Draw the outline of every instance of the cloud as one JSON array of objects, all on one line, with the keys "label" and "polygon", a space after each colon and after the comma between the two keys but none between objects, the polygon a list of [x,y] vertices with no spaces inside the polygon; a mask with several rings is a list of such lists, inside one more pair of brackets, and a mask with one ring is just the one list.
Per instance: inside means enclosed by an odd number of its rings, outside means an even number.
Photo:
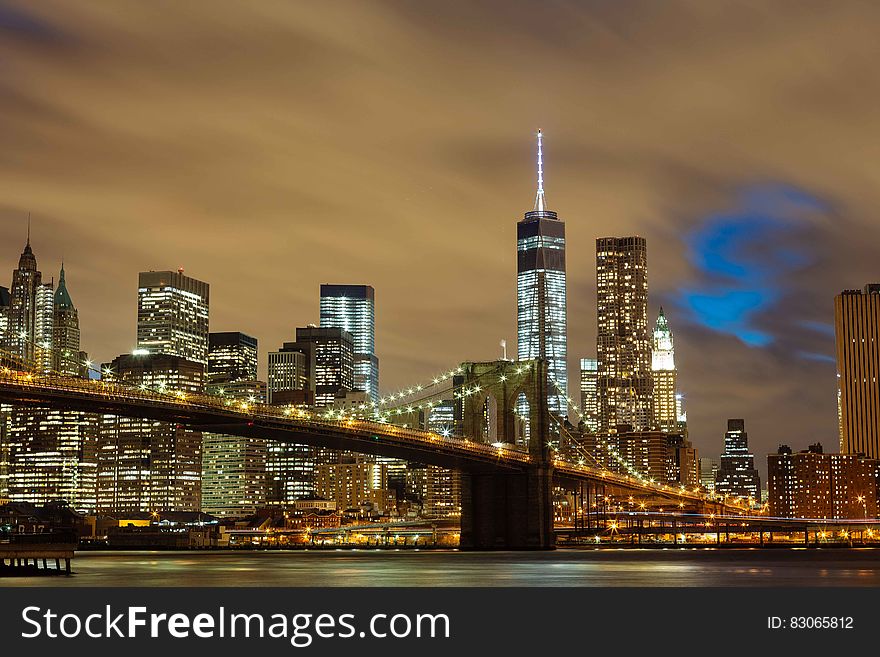
[{"label": "cloud", "polygon": [[137,270],[181,267],[212,284],[212,329],[245,331],[259,337],[263,351],[291,337],[295,327],[316,321],[320,282],[372,283],[377,291],[377,338],[383,387],[390,389],[424,378],[466,358],[495,358],[499,339],[515,342],[515,223],[534,200],[533,132],[544,128],[547,199],[567,225],[571,382],[578,358],[595,354],[595,237],[639,233],[648,239],[652,314],[663,302],[674,330],[693,440],[705,454],[720,451],[726,417],[746,417],[756,453],[772,452],[778,442],[834,444],[836,434],[834,366],[798,354],[834,355],[831,337],[803,322],[830,324],[833,294],[877,278],[877,208],[880,81],[877,76],[879,6],[868,3],[647,1],[592,3],[499,1],[434,3],[338,1],[302,8],[286,2],[118,2],[109,3],[8,3],[0,11],[0,190],[0,262],[11,272],[22,246],[27,211],[34,215],[34,247],[43,272],[56,271],[63,256],[83,327],[83,345],[99,361],[132,349]]}]

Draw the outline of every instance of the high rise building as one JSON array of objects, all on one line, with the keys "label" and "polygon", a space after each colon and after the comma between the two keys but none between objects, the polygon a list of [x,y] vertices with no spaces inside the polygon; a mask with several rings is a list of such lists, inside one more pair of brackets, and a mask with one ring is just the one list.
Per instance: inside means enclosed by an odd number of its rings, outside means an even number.
[{"label": "high rise building", "polygon": [[54,294],[53,313],[53,362],[52,369],[60,373],[71,376],[87,376],[85,365],[87,358],[85,353],[81,351],[80,336],[80,328],[78,314],[68,291],[64,266],[62,265],[57,289]]},{"label": "high rise building", "polygon": [[568,377],[567,372],[567,317],[565,247],[565,225],[558,217],[556,212],[547,209],[543,184],[542,132],[538,130],[537,169],[538,174],[536,200],[533,210],[525,213],[524,218],[517,225],[517,321],[518,359],[523,360],[542,358],[547,361],[549,377],[548,409],[561,416],[567,416]]},{"label": "high rise building", "polygon": [[375,295],[373,287],[368,285],[339,285],[321,284],[320,289],[320,327],[342,328],[351,334],[353,342],[353,360],[354,374],[353,389],[367,392],[373,401],[379,400],[379,363],[375,349]]},{"label": "high rise building", "polygon": [[[267,503],[267,465],[268,443],[263,439],[204,432],[202,439],[202,469],[201,478],[202,510],[216,516],[239,517],[250,515]],[[207,376],[207,392],[245,401],[263,403],[265,399],[265,384],[256,380],[258,369],[258,340],[241,332],[209,333],[209,346]]]},{"label": "high rise building", "polygon": [[597,338],[599,425],[600,431],[615,431],[617,426],[626,425],[637,431],[650,428],[654,424],[652,399],[651,344],[647,315],[648,288],[646,239],[639,237],[607,237],[597,239],[597,313],[598,327]]},{"label": "high rise building", "polygon": [[580,363],[580,389],[581,399],[580,410],[583,417],[584,427],[587,431],[595,433],[598,429],[598,360],[590,358],[581,358]]},{"label": "high rise building", "polygon": [[313,405],[315,402],[314,391],[315,350],[313,344],[285,343],[278,351],[268,352],[268,403],[277,405],[293,403],[298,404]]},{"label": "high rise building", "polygon": [[175,355],[207,366],[209,323],[209,284],[184,275],[183,269],[177,271],[152,271],[139,273],[137,342],[138,352]]},{"label": "high rise building", "polygon": [[679,415],[679,404],[677,396],[677,381],[676,368],[674,360],[674,346],[673,335],[661,305],[653,335],[652,363],[653,391],[654,425],[661,430],[671,432],[678,429]]},{"label": "high rise building", "polygon": [[35,321],[33,338],[34,342],[34,361],[40,372],[51,372],[54,361],[54,347],[53,343],[54,331],[54,290],[52,282],[39,284],[36,289],[35,300]]},{"label": "high rise building", "polygon": [[[106,415],[102,417],[98,453],[97,506],[100,513],[112,513],[140,511],[199,511],[201,507],[201,480],[202,434],[171,423]],[[102,367],[105,377],[131,386],[160,391],[198,393],[204,390],[204,365],[175,355],[152,353],[122,355]]]},{"label": "high rise building", "polygon": [[720,460],[716,458],[706,457],[699,458],[700,482],[701,487],[710,492],[715,492],[715,486],[716,474],[720,467]]},{"label": "high rise building", "polygon": [[761,500],[761,489],[759,473],[754,465],[754,456],[749,452],[748,443],[748,435],[744,428],[744,419],[728,419],[728,430],[725,435],[725,448],[720,457],[720,466],[716,475],[715,488],[716,493],[737,498],[753,498],[758,504]]},{"label": "high rise building", "polygon": [[848,290],[835,297],[835,323],[838,387],[840,452],[851,454],[861,454],[874,459],[880,458],[880,283],[867,284],[863,290]]},{"label": "high rise building", "polygon": [[35,333],[37,313],[36,303],[37,289],[42,285],[42,274],[37,268],[37,262],[30,243],[30,229],[28,229],[28,237],[26,245],[20,257],[18,267],[13,272],[12,284],[10,291],[9,316],[7,334],[7,350],[31,363],[35,358]]},{"label": "high rise building", "polygon": [[354,349],[352,335],[346,330],[336,327],[321,327],[309,326],[296,329],[296,343],[285,343],[284,348],[305,353],[314,352],[314,369],[310,377],[314,381],[315,399],[315,406],[319,408],[329,407],[333,405],[337,396],[353,389],[354,374],[353,363]]},{"label": "high rise building", "polygon": [[619,431],[605,432],[592,435],[587,434],[581,443],[583,450],[594,455],[602,466],[612,472],[625,475],[630,473],[630,467],[640,475],[657,483],[693,487],[699,484],[699,463],[697,451],[683,434],[655,430],[633,431]]},{"label": "high rise building", "polygon": [[7,342],[7,333],[9,326],[10,296],[8,288],[0,286],[0,349],[6,348]]},{"label": "high rise building", "polygon": [[769,514],[774,517],[829,519],[864,519],[878,517],[877,473],[880,462],[854,454],[824,454],[821,444],[816,443],[806,450],[795,453],[786,445],[781,445],[777,453],[768,455],[768,493]]},{"label": "high rise building", "polygon": [[208,341],[207,382],[208,386],[221,386],[228,383],[240,381],[253,381],[257,379],[258,373],[258,339],[240,332],[211,332]]}]

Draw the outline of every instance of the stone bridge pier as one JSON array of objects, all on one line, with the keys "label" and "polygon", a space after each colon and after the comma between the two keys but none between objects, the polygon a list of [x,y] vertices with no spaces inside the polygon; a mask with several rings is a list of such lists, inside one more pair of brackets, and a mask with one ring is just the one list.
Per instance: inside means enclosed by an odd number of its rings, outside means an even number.
[{"label": "stone bridge pier", "polygon": [[[502,361],[463,364],[462,389],[473,391],[462,400],[462,418],[464,433],[487,443],[507,443],[527,448],[531,461],[520,470],[499,469],[461,472],[461,499],[462,505],[460,547],[464,550],[546,550],[554,548],[552,491],[553,471],[548,445],[550,420],[547,402],[548,384],[546,362],[542,360],[516,362]],[[528,416],[528,424],[524,423],[521,416]]]}]

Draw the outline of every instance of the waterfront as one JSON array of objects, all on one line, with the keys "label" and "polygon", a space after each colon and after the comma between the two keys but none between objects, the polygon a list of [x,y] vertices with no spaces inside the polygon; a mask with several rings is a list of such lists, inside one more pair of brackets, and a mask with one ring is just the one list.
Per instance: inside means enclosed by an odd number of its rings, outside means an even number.
[{"label": "waterfront", "polygon": [[75,557],[72,577],[12,577],[0,579],[0,587],[55,586],[61,587],[110,586],[291,586],[314,587],[353,586],[571,586],[602,587],[835,586],[880,586],[880,549],[714,550],[710,549],[630,550],[565,549],[552,552],[484,552],[393,550],[204,551],[173,552],[153,551],[110,552],[81,552]]}]

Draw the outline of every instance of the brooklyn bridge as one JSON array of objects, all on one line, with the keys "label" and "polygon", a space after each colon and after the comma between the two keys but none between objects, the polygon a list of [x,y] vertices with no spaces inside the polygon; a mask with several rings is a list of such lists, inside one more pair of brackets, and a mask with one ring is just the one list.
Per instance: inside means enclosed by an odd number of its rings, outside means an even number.
[{"label": "brooklyn bridge", "polygon": [[[732,515],[745,513],[746,507],[708,495],[703,491],[651,480],[632,466],[615,472],[581,444],[577,431],[548,409],[548,387],[552,385],[545,360],[468,362],[456,368],[454,396],[460,400],[460,431],[439,433],[423,428],[421,409],[433,403],[420,385],[409,389],[396,403],[386,399],[380,412],[375,405],[327,412],[299,406],[276,406],[215,395],[133,386],[111,378],[79,378],[41,371],[7,354],[0,369],[0,403],[106,414],[168,422],[196,430],[320,447],[413,461],[455,470],[461,474],[461,548],[477,550],[510,549],[551,549],[555,546],[553,490],[559,488],[639,501],[643,506],[665,506],[677,514]],[[484,428],[492,426],[491,436]]]}]

